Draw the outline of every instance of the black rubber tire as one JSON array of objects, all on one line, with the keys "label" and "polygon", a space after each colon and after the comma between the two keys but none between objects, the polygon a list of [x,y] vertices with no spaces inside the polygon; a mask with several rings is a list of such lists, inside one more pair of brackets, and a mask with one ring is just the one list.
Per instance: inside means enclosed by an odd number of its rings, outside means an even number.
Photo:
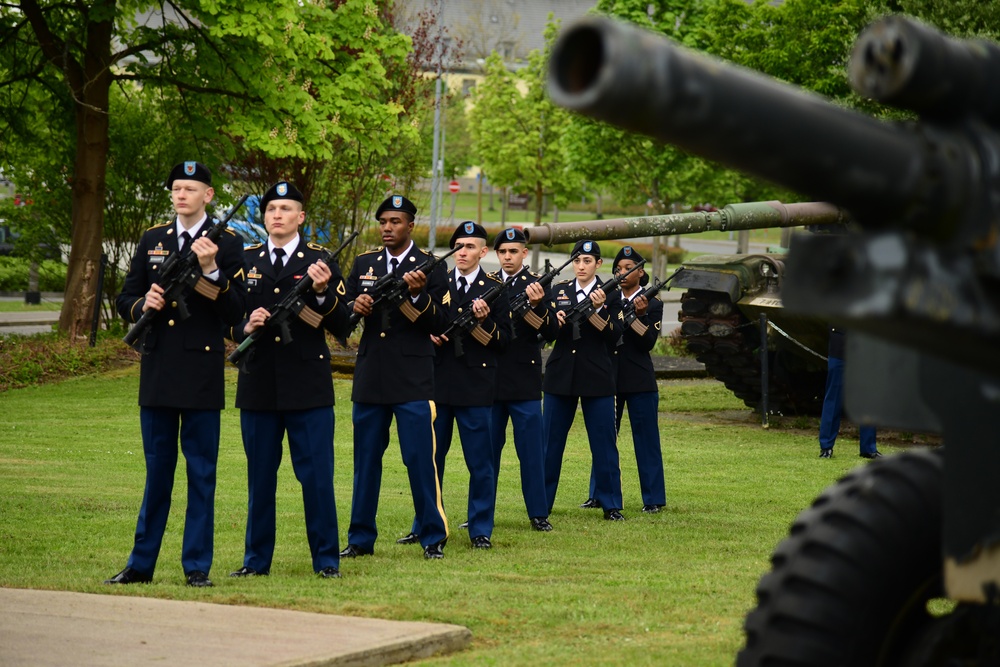
[{"label": "black rubber tire", "polygon": [[810,508],[798,515],[787,538],[778,545],[771,559],[773,570],[762,577],[757,588],[758,605],[745,619],[746,646],[738,653],[737,667],[858,667],[902,664],[909,649],[939,621],[927,612],[927,600],[941,597],[943,450],[914,451],[882,459],[856,469],[821,494]]}]

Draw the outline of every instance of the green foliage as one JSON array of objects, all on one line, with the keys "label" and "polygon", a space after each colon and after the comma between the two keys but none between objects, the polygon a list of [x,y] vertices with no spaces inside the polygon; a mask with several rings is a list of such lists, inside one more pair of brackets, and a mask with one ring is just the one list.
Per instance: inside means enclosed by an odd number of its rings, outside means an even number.
[{"label": "green foliage", "polygon": [[27,336],[13,335],[0,337],[0,394],[12,389],[62,380],[72,377],[101,372],[115,367],[135,363],[138,354],[120,342],[123,332],[116,330],[99,333],[94,347],[90,347],[86,342],[72,342],[57,333]]},{"label": "green foliage", "polygon": [[[20,292],[28,290],[30,264],[31,260],[21,257],[0,257],[0,291]],[[38,263],[39,285],[39,291],[56,292],[64,292],[66,279],[66,265],[61,262],[53,260],[43,260]]]}]

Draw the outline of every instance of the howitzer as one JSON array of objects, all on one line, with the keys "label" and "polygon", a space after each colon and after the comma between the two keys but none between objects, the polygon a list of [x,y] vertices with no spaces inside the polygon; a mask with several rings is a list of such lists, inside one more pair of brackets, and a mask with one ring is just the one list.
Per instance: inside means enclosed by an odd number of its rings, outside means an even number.
[{"label": "howitzer", "polygon": [[[448,337],[454,344],[456,357],[462,356],[464,352],[462,338],[467,334],[471,335],[484,346],[490,342],[490,336],[479,326],[479,322],[474,313],[473,308],[469,307],[459,314],[455,319],[451,321],[441,335]],[[491,305],[502,293],[508,290],[518,276],[528,270],[526,266],[502,283],[494,285],[477,298]]]},{"label": "howitzer", "polygon": [[[597,312],[588,296],[572,306],[567,312],[565,322],[573,325],[573,339],[577,340],[581,337],[580,326],[581,322],[594,316]],[[615,275],[598,287],[607,295],[618,289],[622,281],[632,273],[639,269],[646,263],[643,259],[629,270]],[[606,323],[599,319],[593,322],[599,329],[603,329]]]},{"label": "howitzer", "polygon": [[[373,286],[370,293],[373,297],[372,310],[373,315],[376,307],[381,307],[382,329],[388,327],[389,309],[402,303],[410,290],[404,280],[390,272],[377,280]],[[433,256],[412,271],[420,271],[429,277],[431,272],[439,264],[458,251],[461,247],[456,247],[441,257]],[[364,317],[356,312],[352,312],[349,321],[348,336],[352,332]],[[353,307],[353,300],[349,305]]]},{"label": "howitzer", "polygon": [[[176,302],[177,318],[182,321],[191,316],[185,301],[190,288],[209,298],[215,298],[219,289],[203,278],[197,255],[190,248],[191,240],[185,251],[171,254],[160,267],[158,284],[163,288],[163,298],[167,303]],[[122,339],[137,351],[143,352],[143,341],[159,311],[151,308],[145,311]],[[232,218],[250,195],[243,195],[226,216],[209,227],[202,237],[216,243]]]},{"label": "howitzer", "polygon": [[[241,371],[247,372],[246,359],[256,341],[266,332],[277,327],[280,331],[279,337],[283,345],[287,345],[293,341],[290,324],[292,318],[297,317],[313,328],[318,328],[322,322],[322,316],[317,313],[306,305],[304,297],[314,284],[312,277],[306,273],[295,284],[286,296],[274,306],[267,309],[270,314],[263,326],[251,332],[227,358],[232,363],[239,367]],[[330,269],[339,255],[359,234],[356,230],[332,253],[324,248],[321,259]]]},{"label": "howitzer", "polygon": [[[799,520],[758,589],[758,606],[746,619],[747,642],[737,664],[998,664],[1000,653],[1000,485],[995,484],[1000,465],[1000,229],[1000,99],[995,82],[1000,74],[1000,48],[990,42],[954,40],[905,17],[887,17],[869,27],[856,41],[849,68],[851,84],[861,93],[918,113],[917,124],[883,123],[757,74],[686,51],[661,37],[608,21],[589,19],[565,31],[550,61],[550,94],[557,103],[669,142],[693,152],[847,208],[864,231],[856,235],[793,238],[786,271],[785,307],[825,316],[849,329],[846,396],[850,414],[859,422],[943,432],[946,453],[910,452],[880,462],[843,480]],[[928,614],[928,600],[941,595],[941,581],[948,596],[959,603],[944,614]],[[846,618],[863,609],[857,621],[833,626],[815,619]],[[844,582],[819,595],[820,582]]]},{"label": "howitzer", "polygon": [[[512,318],[515,322],[523,318],[528,324],[537,329],[542,325],[542,320],[532,310],[530,300],[525,292],[520,292],[510,301],[510,309],[512,314]],[[578,251],[572,254],[569,259],[557,268],[547,270],[537,281],[544,289],[548,289],[553,281],[563,269],[575,260],[582,253]],[[546,259],[547,268],[549,265]]]}]

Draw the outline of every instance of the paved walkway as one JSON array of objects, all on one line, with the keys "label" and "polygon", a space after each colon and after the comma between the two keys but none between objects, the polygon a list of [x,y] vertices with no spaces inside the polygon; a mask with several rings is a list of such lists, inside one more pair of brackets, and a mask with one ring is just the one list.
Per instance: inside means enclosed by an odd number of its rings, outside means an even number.
[{"label": "paved walkway", "polygon": [[125,667],[147,664],[217,666],[227,665],[299,667],[387,665],[462,650],[469,645],[472,635],[468,629],[456,625],[378,620],[294,611],[146,598],[127,595],[103,595],[0,588],[0,663],[6,667],[32,666]]}]

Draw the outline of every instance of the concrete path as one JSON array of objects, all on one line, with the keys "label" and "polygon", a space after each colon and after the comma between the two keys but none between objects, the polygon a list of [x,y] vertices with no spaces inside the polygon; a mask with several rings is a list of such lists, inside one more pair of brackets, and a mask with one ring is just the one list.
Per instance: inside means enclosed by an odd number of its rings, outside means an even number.
[{"label": "concrete path", "polygon": [[390,621],[281,610],[146,598],[127,595],[104,595],[0,588],[0,665],[15,667],[25,666],[128,667],[147,664],[217,666],[227,665],[299,667],[387,665],[462,650],[469,645],[472,635],[468,629],[455,625]]}]

